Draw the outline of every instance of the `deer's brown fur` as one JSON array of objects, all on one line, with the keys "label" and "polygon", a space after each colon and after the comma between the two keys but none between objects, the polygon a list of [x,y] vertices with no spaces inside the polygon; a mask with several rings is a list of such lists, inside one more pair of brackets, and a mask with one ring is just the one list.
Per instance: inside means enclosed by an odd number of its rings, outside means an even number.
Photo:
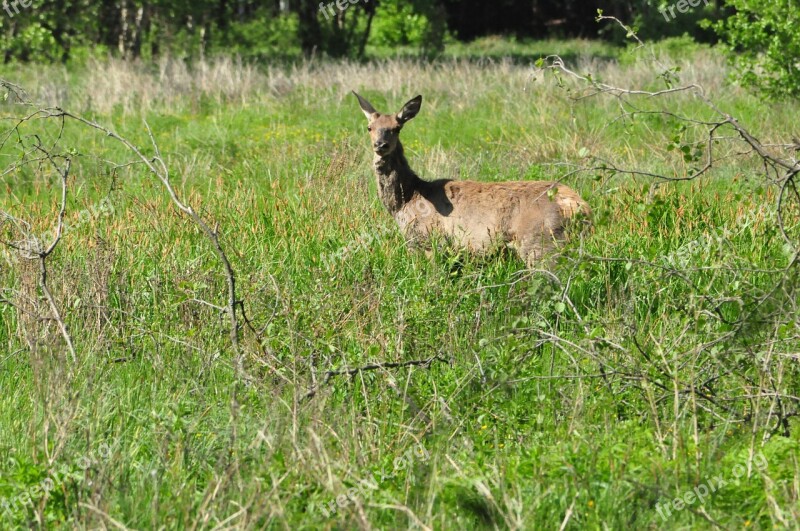
[{"label": "deer's brown fur", "polygon": [[398,136],[404,124],[416,116],[421,106],[422,96],[410,100],[397,114],[381,114],[365,99],[354,92],[367,119],[374,152],[374,169],[377,177],[378,189],[382,202],[395,219],[406,237],[410,242],[424,242],[433,234],[439,234],[459,246],[478,252],[485,251],[498,244],[504,244],[514,248],[523,260],[530,265],[553,248],[557,242],[564,240],[569,223],[579,214],[589,221],[592,214],[589,205],[573,190],[556,182],[528,181],[492,183],[446,180],[424,181],[410,168]]}]

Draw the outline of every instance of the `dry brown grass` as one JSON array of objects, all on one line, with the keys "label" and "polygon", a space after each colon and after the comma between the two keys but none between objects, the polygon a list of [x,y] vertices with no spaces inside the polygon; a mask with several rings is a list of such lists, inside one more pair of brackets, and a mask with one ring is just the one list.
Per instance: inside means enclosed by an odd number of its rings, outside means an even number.
[{"label": "dry brown grass", "polygon": [[[205,99],[218,103],[246,105],[285,96],[301,90],[316,97],[331,96],[341,104],[353,87],[368,87],[392,100],[406,99],[411,92],[433,92],[456,99],[461,107],[468,108],[488,93],[510,101],[542,81],[535,79],[533,65],[519,64],[509,59],[480,61],[455,59],[432,63],[409,59],[380,60],[368,63],[307,61],[290,66],[252,64],[235,57],[224,56],[188,62],[166,56],[153,65],[110,58],[90,61],[79,84],[69,83],[70,75],[64,66],[43,66],[27,69],[25,86],[33,88],[33,99],[52,105],[67,105],[105,113],[117,108],[126,114],[146,113],[156,109],[166,109]],[[621,66],[617,61],[585,57],[570,66],[579,72],[592,72],[597,79],[628,86],[642,86],[652,82],[658,71],[650,60],[626,60],[635,63]],[[674,59],[662,57],[664,63],[680,67],[684,82],[701,84],[711,93],[717,93],[725,87],[727,67],[721,54],[710,50],[702,50],[691,55]]]}]

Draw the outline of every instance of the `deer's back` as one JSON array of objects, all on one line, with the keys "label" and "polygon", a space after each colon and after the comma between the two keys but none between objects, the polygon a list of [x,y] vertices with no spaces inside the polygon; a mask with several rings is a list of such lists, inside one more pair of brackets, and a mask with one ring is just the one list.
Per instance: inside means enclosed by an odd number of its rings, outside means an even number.
[{"label": "deer's back", "polygon": [[579,212],[588,217],[592,216],[589,206],[575,191],[559,183],[539,181],[524,181],[491,183],[441,180],[423,183],[411,199],[395,216],[402,230],[410,238],[426,237],[435,231],[461,245],[479,252],[499,243],[511,245],[528,261],[538,258],[552,247],[554,241],[564,239],[567,223]]}]

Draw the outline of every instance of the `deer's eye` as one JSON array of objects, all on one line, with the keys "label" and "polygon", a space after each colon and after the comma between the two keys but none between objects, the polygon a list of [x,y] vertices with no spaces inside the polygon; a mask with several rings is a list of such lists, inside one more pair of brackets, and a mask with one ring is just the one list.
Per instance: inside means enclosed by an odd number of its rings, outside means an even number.
[{"label": "deer's eye", "polygon": [[370,133],[373,129],[372,126],[368,126],[367,128]]}]

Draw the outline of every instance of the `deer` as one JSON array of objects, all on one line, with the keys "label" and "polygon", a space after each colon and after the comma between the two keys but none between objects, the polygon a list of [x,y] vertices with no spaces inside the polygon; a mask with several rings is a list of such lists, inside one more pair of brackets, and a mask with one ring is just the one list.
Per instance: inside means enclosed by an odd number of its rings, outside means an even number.
[{"label": "deer", "polygon": [[374,155],[373,164],[379,196],[384,206],[393,217],[410,246],[424,246],[428,251],[436,234],[455,246],[478,254],[487,252],[498,246],[511,247],[530,269],[569,237],[569,225],[579,221],[586,226],[591,223],[591,207],[573,190],[557,182],[543,181],[520,181],[490,182],[444,179],[429,181],[421,179],[410,167],[399,138],[402,128],[420,112],[422,101],[421,94],[410,100],[395,114],[380,114],[366,99],[353,91],[368,122],[368,130]]}]

